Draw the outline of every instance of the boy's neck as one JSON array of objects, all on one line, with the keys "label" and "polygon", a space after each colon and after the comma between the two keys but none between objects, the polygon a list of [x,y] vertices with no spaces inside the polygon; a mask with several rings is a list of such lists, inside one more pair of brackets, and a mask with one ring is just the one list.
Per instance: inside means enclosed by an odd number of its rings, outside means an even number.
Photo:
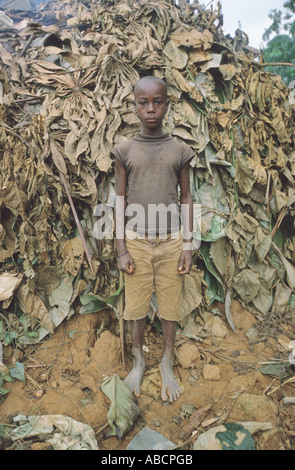
[{"label": "boy's neck", "polygon": [[151,137],[155,137],[163,135],[163,129],[158,130],[155,132],[152,131],[154,130],[150,130],[148,129],[142,128],[141,130],[141,134],[144,136]]}]

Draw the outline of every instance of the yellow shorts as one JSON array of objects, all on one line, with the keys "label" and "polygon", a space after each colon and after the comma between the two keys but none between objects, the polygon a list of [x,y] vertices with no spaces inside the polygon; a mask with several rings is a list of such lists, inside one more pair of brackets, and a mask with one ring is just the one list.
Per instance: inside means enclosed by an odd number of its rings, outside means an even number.
[{"label": "yellow shorts", "polygon": [[179,235],[177,239],[170,238],[164,239],[157,238],[153,240],[143,239],[131,239],[126,236],[126,247],[135,264],[135,272],[129,275],[125,274],[125,302],[124,318],[127,320],[140,320],[148,315],[151,299],[154,289],[159,309],[158,313],[159,317],[169,321],[180,321],[182,317],[182,296],[183,276],[178,273],[178,265],[183,243],[182,239]]}]

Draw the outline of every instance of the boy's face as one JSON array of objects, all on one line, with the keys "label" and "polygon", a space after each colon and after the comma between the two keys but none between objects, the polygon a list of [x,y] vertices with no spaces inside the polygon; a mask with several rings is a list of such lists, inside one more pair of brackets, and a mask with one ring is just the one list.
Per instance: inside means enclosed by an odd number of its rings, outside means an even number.
[{"label": "boy's face", "polygon": [[162,122],[168,108],[168,101],[165,87],[160,83],[155,82],[151,80],[147,80],[138,86],[135,93],[135,99],[134,103],[136,112],[142,124],[142,133],[146,135],[160,135],[162,132]]}]

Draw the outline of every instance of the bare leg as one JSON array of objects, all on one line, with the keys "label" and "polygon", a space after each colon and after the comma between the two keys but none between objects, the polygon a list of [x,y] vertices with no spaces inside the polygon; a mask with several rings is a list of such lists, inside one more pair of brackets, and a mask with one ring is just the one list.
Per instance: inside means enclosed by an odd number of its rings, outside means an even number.
[{"label": "bare leg", "polygon": [[144,319],[134,321],[130,321],[131,334],[131,338],[133,347],[134,358],[133,363],[133,368],[124,381],[125,384],[129,389],[136,397],[140,397],[140,388],[145,366],[145,362],[143,358],[142,354],[144,339],[144,332],[146,321],[145,317]]},{"label": "bare leg", "polygon": [[168,398],[171,402],[177,400],[182,392],[180,387],[174,377],[172,369],[173,364],[174,348],[175,338],[176,332],[177,322],[169,321],[163,319],[161,320],[162,326],[164,347],[163,356],[160,365],[160,369],[162,380],[162,400],[167,402]]}]

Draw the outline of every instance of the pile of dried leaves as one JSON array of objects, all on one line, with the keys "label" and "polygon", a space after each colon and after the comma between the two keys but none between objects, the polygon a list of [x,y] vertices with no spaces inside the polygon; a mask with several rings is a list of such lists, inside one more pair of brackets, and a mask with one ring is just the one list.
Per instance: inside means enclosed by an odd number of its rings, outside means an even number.
[{"label": "pile of dried leaves", "polygon": [[[192,191],[195,203],[202,205],[202,243],[195,255],[195,269],[187,280],[184,316],[206,303],[218,299],[226,302],[228,317],[231,298],[239,298],[245,306],[260,318],[278,311],[290,316],[294,312],[295,268],[294,207],[295,196],[294,101],[289,99],[290,92],[279,77],[266,72],[263,56],[248,45],[247,35],[238,29],[235,39],[223,36],[220,4],[216,10],[184,1],[154,0],[56,1],[42,3],[36,11],[2,11],[0,18],[0,302],[1,309],[0,338],[8,343],[17,336],[24,341],[38,341],[74,312],[78,304],[81,312],[93,311],[114,302],[118,293],[115,245],[113,239],[98,240],[94,233],[99,219],[95,208],[101,202],[112,209],[114,202],[114,172],[110,152],[119,139],[127,139],[140,129],[132,104],[132,88],[142,75],[153,74],[164,79],[168,86],[170,106],[165,125],[167,131],[188,143],[197,152],[191,168]],[[85,240],[80,239],[81,227]]]}]

